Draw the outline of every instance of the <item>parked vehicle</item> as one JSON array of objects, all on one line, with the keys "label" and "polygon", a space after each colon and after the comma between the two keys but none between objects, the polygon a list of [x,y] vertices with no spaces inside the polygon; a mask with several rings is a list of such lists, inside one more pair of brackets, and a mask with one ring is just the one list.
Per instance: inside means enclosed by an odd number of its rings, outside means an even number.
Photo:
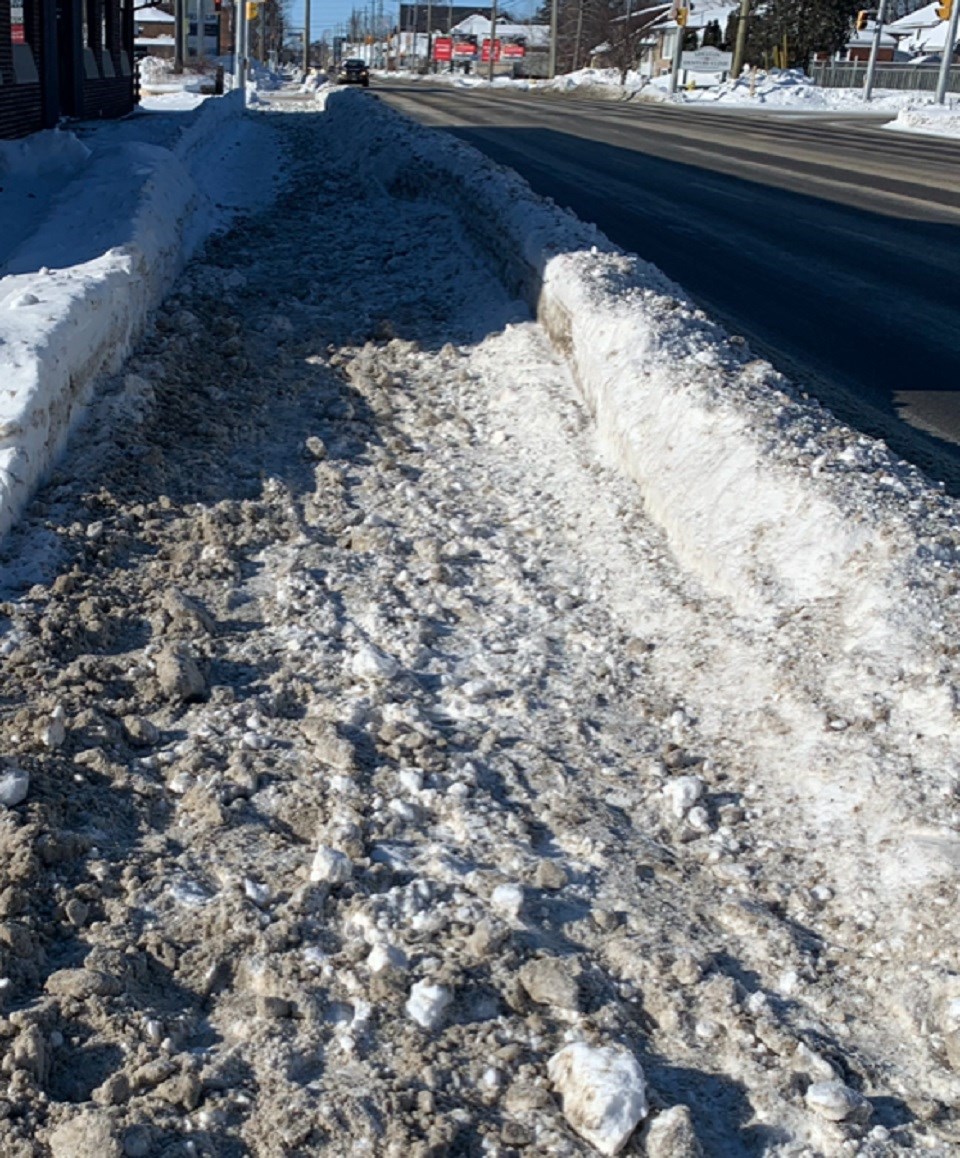
[{"label": "parked vehicle", "polygon": [[337,84],[359,84],[365,87],[369,87],[369,70],[366,62],[361,59],[351,58],[342,62],[337,77]]}]

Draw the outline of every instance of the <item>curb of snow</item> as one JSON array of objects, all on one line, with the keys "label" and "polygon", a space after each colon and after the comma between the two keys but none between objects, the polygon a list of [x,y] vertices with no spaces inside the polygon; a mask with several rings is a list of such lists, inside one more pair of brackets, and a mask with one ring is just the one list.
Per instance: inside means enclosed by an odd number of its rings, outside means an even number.
[{"label": "curb of snow", "polygon": [[[0,277],[0,515],[0,535],[11,527],[42,477],[55,460],[83,409],[95,377],[118,370],[142,329],[149,311],[161,301],[189,256],[212,227],[212,217],[203,212],[205,199],[191,175],[191,166],[227,120],[240,114],[241,94],[233,94],[201,104],[171,150],[142,143],[121,145],[77,177],[56,200],[46,225],[10,255],[4,266],[29,271]],[[67,210],[77,229],[99,220],[115,189],[140,184],[125,242],[81,264],[58,270],[41,267],[32,255],[54,253],[63,229],[56,210]]]},{"label": "curb of snow", "polygon": [[957,594],[948,576],[960,558],[957,505],[880,442],[848,429],[704,315],[655,266],[617,249],[596,229],[534,194],[523,180],[447,134],[424,128],[366,94],[327,90],[317,95],[345,145],[340,161],[358,170],[358,180],[378,181],[399,194],[439,197],[456,207],[468,231],[495,263],[507,287],[530,302],[555,345],[568,360],[607,454],[641,487],[647,508],[666,533],[675,554],[711,591],[726,596],[745,619],[764,629],[799,628],[831,666],[833,697],[861,696],[848,706],[855,715],[871,685],[896,693],[893,710],[923,734],[944,736],[954,731],[954,663],[949,657],[958,634]]}]

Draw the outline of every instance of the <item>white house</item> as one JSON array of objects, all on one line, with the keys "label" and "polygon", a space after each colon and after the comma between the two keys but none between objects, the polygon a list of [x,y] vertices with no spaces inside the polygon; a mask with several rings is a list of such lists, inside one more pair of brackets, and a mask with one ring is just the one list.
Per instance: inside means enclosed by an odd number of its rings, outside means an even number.
[{"label": "white house", "polygon": [[739,3],[717,3],[712,0],[691,0],[687,5],[687,23],[682,29],[677,25],[672,6],[649,25],[651,44],[644,49],[641,59],[641,72],[654,77],[670,70],[678,35],[685,35],[692,31],[697,34],[698,44],[702,42],[703,33],[708,25],[717,22],[722,32],[725,32],[730,15],[739,11]]},{"label": "white house", "polygon": [[885,31],[896,38],[899,50],[912,56],[923,55],[941,55],[945,50],[948,26],[948,22],[940,20],[935,10],[942,5],[942,0],[937,0],[912,13],[887,25]]},{"label": "white house", "polygon": [[[505,23],[497,20],[497,37],[502,40],[515,42],[522,39],[528,48],[548,48],[550,38],[550,26],[546,25]],[[455,36],[476,36],[479,42],[489,38],[491,24],[489,19],[479,14],[473,14],[454,26],[451,33]]]},{"label": "white house", "polygon": [[145,7],[134,10],[134,45],[137,56],[147,55],[172,58],[175,44],[174,30],[175,20],[173,14],[156,7]]}]

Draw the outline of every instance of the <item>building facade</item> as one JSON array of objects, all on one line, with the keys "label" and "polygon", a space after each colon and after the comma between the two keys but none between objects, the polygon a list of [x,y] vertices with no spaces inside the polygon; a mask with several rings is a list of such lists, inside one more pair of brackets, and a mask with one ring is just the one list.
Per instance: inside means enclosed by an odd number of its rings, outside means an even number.
[{"label": "building facade", "polygon": [[0,0],[0,137],[16,137],[55,126],[62,117],[88,118],[119,117],[133,110],[136,99],[133,59],[133,0]]}]

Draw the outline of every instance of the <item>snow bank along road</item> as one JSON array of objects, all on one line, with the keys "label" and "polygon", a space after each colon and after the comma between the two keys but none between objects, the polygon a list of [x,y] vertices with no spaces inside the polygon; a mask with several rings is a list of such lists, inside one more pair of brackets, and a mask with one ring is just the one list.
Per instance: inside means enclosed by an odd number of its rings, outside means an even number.
[{"label": "snow bank along road", "polygon": [[793,116],[633,103],[612,105],[588,99],[391,84],[378,86],[385,100],[429,125],[442,126],[520,172],[537,190],[599,225],[619,246],[640,253],[678,280],[705,307],[848,422],[881,438],[960,494],[960,338],[960,229],[960,142],[892,134],[856,118]]},{"label": "snow bank along road", "polygon": [[[882,450],[792,397],[787,385],[724,338],[662,278],[456,144],[428,138],[364,93],[338,93],[324,112],[264,116],[288,147],[290,182],[276,206],[213,244],[187,270],[129,363],[104,388],[69,453],[6,543],[2,694],[0,969],[4,1007],[0,1151],[6,1158],[180,1155],[854,1154],[953,1153],[959,1142],[960,986],[957,981],[956,508]],[[476,229],[496,203],[499,243]],[[525,302],[537,292],[543,327]]]}]

